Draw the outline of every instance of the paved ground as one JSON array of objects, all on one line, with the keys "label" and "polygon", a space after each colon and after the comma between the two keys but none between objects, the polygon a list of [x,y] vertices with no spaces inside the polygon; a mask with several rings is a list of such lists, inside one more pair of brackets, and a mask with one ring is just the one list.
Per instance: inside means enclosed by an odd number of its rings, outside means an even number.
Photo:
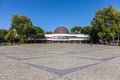
[{"label": "paved ground", "polygon": [[0,47],[0,80],[120,80],[120,47],[111,46],[95,45],[92,46],[84,44],[30,44],[26,45],[21,45],[4,47]]}]

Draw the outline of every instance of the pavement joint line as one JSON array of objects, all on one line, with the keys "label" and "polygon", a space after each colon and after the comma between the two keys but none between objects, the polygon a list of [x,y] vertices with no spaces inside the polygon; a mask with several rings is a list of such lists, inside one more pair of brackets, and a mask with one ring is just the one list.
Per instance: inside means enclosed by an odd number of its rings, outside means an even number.
[{"label": "pavement joint line", "polygon": [[104,49],[98,49],[86,50],[79,51],[78,53],[76,52],[77,53],[72,52],[68,52],[66,53],[73,54],[79,54],[81,52],[87,52],[92,51],[93,52],[101,50],[111,49],[113,48],[106,48]]},{"label": "pavement joint line", "polygon": [[38,57],[26,58],[20,60],[31,60],[35,59],[46,58],[51,57],[49,56],[46,56],[42,57]]},{"label": "pavement joint line", "polygon": [[5,56],[5,57],[16,60],[20,61],[29,60],[38,59],[43,58],[47,58],[47,56],[45,57],[38,57],[26,58],[22,58],[24,59],[15,57],[9,56]]},{"label": "pavement joint line", "polygon": [[[102,60],[103,62],[93,63],[95,64],[90,64],[82,66],[79,66],[71,68],[61,70],[57,69],[44,66],[37,65],[29,63],[22,62],[33,67],[35,67],[48,72],[53,73],[57,75],[62,76],[75,72],[80,70],[85,69],[92,66],[102,63],[109,60],[111,60],[118,57],[119,56],[113,56],[115,57],[104,58],[99,60]],[[8,58],[20,61],[21,59],[15,57],[3,55],[4,56]],[[85,59],[87,59],[86,57]],[[89,57],[88,59],[90,59]]]},{"label": "pavement joint line", "polygon": [[111,57],[100,59],[102,61],[108,61],[118,57],[119,56],[114,56],[112,57]]},{"label": "pavement joint line", "polygon": [[119,56],[115,56],[106,58],[99,59],[93,58],[82,57],[70,56],[73,57],[83,59],[93,60],[98,61],[106,61],[111,60],[118,57]]},{"label": "pavement joint line", "polygon": [[44,66],[34,64],[28,63],[24,63],[26,64],[39,69],[52,73],[57,75],[62,76],[75,72],[80,70],[85,69],[92,66],[102,63],[104,62],[97,62],[99,63],[90,64],[82,66],[79,66],[71,68],[61,70],[57,69]]},{"label": "pavement joint line", "polygon": [[4,56],[11,59],[13,59],[19,61],[22,59],[10,56]]},{"label": "pavement joint line", "polygon": [[47,58],[51,56],[40,57],[36,57],[28,58],[21,58],[9,56],[2,53],[0,53],[0,55],[4,56],[5,57],[19,61],[30,60],[34,59]]},{"label": "pavement joint line", "polygon": [[[120,61],[119,63],[120,56],[119,52],[120,50],[118,46],[118,48],[109,46],[96,46],[80,45],[75,46],[69,45],[67,46],[66,44],[62,46],[56,45],[51,47],[51,44],[46,46],[35,44],[36,45],[31,45],[31,44],[26,46],[22,45],[15,47],[17,46],[12,46],[0,49],[0,59],[4,60],[6,62],[10,64],[4,64],[4,61],[1,65],[1,72],[2,72],[8,68],[8,70],[11,70],[11,67],[15,69],[12,70],[16,70],[17,69],[22,71],[22,70],[24,71],[19,74],[21,75],[25,70],[25,72],[27,71],[28,73],[24,75],[22,79],[24,78],[25,79],[30,76],[32,80],[38,79],[45,80],[70,80],[93,79],[101,79],[99,80],[106,79],[110,79],[114,80],[119,79],[119,69]],[[11,77],[13,80],[14,76],[13,78],[12,76],[16,75],[15,78],[17,79],[20,77],[19,75],[17,76],[15,71],[12,75],[10,71],[7,72],[5,72],[5,77],[3,76],[4,74],[1,75],[1,79],[8,79],[6,76],[11,76]],[[8,66],[12,64],[14,64],[19,66],[19,64],[25,64],[15,68],[12,66]],[[42,58],[45,56],[49,56],[50,57]],[[7,67],[2,67],[5,65]],[[63,66],[63,67],[58,66],[60,65]],[[61,61],[59,60],[64,59]],[[105,74],[108,73],[109,75]],[[100,55],[97,54],[101,53],[100,54]],[[12,62],[16,61],[15,62],[15,63]],[[112,64],[115,63],[115,65]],[[26,68],[30,67],[29,68],[29,69]],[[33,71],[32,72],[32,73],[29,72]],[[38,58],[41,57],[40,59]],[[106,67],[109,66],[111,67]],[[97,70],[97,75],[96,73]],[[39,73],[41,74],[36,74]],[[87,64],[86,62],[87,60]],[[75,66],[74,64],[75,62]],[[101,68],[102,66],[102,70]],[[34,73],[35,71],[35,75]]]},{"label": "pavement joint line", "polygon": [[73,57],[83,59],[93,60],[97,61],[101,61],[101,59],[92,58],[82,57],[70,56]]},{"label": "pavement joint line", "polygon": [[[53,80],[60,79],[62,77],[60,76],[61,77],[55,77],[47,80]],[[71,80],[73,79],[66,78],[62,78],[65,80]]]}]

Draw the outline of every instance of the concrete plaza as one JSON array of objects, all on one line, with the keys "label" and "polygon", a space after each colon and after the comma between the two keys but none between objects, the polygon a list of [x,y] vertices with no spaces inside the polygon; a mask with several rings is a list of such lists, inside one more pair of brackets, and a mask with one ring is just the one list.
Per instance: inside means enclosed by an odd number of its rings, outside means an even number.
[{"label": "concrete plaza", "polygon": [[67,44],[27,44],[23,45],[7,46],[0,47],[0,80],[120,80],[120,47],[118,46],[110,46],[98,45],[94,45],[90,46],[89,44],[71,44],[65,43]]}]

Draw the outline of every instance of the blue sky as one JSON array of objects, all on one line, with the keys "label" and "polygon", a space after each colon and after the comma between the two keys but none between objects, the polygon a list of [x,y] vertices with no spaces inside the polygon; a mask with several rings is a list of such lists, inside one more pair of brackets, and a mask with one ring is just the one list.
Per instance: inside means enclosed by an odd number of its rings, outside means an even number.
[{"label": "blue sky", "polygon": [[24,15],[30,18],[35,26],[39,26],[45,31],[53,31],[56,27],[60,26],[64,26],[69,29],[74,26],[80,26],[84,27],[85,26],[89,26],[91,21],[94,16],[95,12],[96,11],[101,8],[106,7],[110,5],[111,5],[118,10],[120,10],[120,0],[0,0],[0,28],[5,29],[9,29],[10,25],[11,25],[11,21],[12,15],[16,15],[16,14],[20,15]]}]

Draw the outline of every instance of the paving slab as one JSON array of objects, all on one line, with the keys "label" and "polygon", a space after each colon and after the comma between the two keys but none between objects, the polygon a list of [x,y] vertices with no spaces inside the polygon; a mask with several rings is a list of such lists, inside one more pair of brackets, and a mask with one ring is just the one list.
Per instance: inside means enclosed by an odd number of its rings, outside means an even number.
[{"label": "paving slab", "polygon": [[0,80],[120,80],[120,47],[114,46],[95,45],[91,46],[88,44],[70,44],[66,43],[68,44],[28,44],[22,45],[6,46],[0,47]]},{"label": "paving slab", "polygon": [[120,64],[115,61],[118,60],[116,61],[120,60],[120,56],[119,58],[115,59],[105,62],[102,63],[88,68],[86,69],[84,69],[80,71],[75,72],[66,76],[67,77],[68,77],[72,80],[80,80],[78,79],[83,80],[120,80],[120,66],[119,68]]},{"label": "paving slab", "polygon": [[24,60],[23,62],[37,65],[47,66],[48,67],[57,69],[61,70],[71,68],[78,66],[82,66],[90,64],[92,64],[97,63],[102,61],[96,60],[89,60],[91,59],[87,60],[89,59],[85,59],[70,57],[64,56],[58,55],[60,56],[55,56],[43,58],[35,59],[28,60]]}]

